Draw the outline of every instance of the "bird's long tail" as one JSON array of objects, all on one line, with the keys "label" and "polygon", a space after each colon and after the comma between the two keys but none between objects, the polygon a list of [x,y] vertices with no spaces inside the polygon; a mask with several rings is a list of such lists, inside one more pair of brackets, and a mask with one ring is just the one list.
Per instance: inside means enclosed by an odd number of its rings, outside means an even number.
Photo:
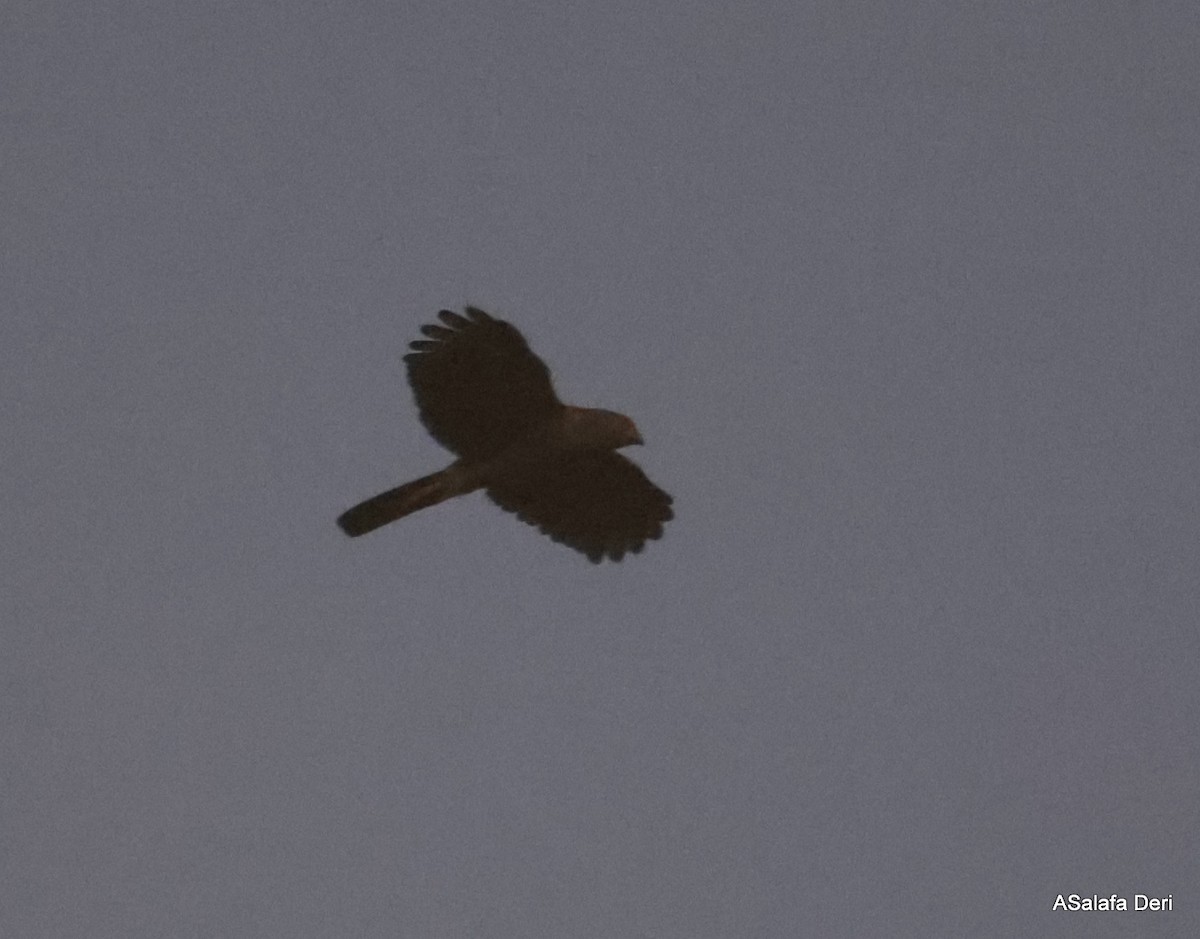
[{"label": "bird's long tail", "polygon": [[355,537],[368,533],[391,522],[460,494],[460,490],[453,483],[451,470],[447,469],[428,475],[377,495],[344,512],[336,521],[347,535]]}]

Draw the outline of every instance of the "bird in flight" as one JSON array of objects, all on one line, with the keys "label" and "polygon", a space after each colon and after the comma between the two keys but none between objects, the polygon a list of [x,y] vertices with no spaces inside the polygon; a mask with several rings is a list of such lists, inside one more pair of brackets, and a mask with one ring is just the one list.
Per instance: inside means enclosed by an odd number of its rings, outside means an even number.
[{"label": "bird in flight", "polygon": [[604,557],[617,562],[662,535],[664,523],[673,518],[672,497],[652,483],[638,466],[616,451],[622,447],[644,443],[633,420],[616,412],[564,405],[553,390],[549,370],[514,326],[470,305],[464,316],[445,309],[438,313],[439,322],[420,327],[425,339],[413,341],[404,359],[421,420],[430,434],[459,458],[447,468],[382,493],[351,508],[338,518],[339,527],[353,538],[432,505],[482,488],[498,506],[598,564]]}]

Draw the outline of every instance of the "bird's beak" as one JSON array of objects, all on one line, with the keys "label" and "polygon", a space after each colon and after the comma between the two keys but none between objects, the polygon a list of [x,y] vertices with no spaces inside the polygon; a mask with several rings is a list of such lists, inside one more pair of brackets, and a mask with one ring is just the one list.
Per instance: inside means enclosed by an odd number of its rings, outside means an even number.
[{"label": "bird's beak", "polygon": [[640,433],[635,431],[634,437],[631,441],[631,444],[636,445],[643,445],[644,443]]}]

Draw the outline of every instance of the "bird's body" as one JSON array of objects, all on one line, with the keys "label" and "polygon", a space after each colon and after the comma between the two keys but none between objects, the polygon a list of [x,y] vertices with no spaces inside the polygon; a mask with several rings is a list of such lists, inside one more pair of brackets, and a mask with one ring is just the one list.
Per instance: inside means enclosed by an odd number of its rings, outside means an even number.
[{"label": "bird's body", "polygon": [[549,371],[514,327],[476,308],[467,307],[465,317],[447,310],[439,312],[440,323],[421,327],[426,339],[414,341],[405,360],[421,418],[430,434],[460,458],[447,468],[376,496],[345,512],[337,521],[348,535],[357,536],[450,498],[483,488],[493,501],[556,540],[585,554],[594,562],[640,552],[646,541],[661,537],[664,523],[672,518],[671,497],[653,484],[636,465],[615,451],[643,441],[632,420],[616,412],[563,405],[552,388]]}]

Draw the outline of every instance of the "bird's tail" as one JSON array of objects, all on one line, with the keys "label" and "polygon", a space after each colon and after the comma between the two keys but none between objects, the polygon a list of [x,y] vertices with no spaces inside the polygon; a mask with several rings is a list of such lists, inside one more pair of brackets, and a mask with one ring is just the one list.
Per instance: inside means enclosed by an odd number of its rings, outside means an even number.
[{"label": "bird's tail", "polygon": [[357,537],[419,510],[436,504],[461,493],[451,482],[449,470],[443,470],[410,482],[377,495],[344,512],[336,521],[348,536]]}]

